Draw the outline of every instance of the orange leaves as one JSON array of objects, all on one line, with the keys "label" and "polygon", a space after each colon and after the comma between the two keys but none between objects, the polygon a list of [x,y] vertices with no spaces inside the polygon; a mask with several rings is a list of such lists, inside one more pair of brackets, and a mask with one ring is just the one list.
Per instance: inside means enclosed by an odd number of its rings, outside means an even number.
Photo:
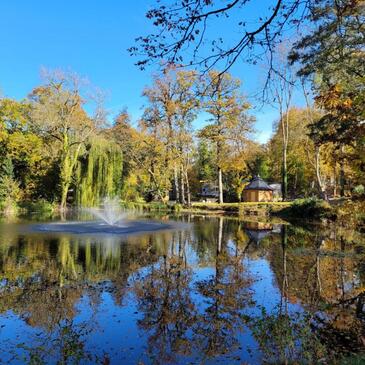
[{"label": "orange leaves", "polygon": [[351,110],[353,103],[352,99],[346,95],[344,91],[342,85],[336,84],[329,87],[328,89],[322,90],[320,94],[316,97],[316,101],[318,105],[331,112],[340,113],[344,113]]}]

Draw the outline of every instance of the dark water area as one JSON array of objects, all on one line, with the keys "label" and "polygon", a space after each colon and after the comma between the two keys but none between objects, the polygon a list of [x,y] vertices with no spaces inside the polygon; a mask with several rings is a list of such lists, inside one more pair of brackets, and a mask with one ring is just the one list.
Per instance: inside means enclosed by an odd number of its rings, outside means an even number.
[{"label": "dark water area", "polygon": [[365,238],[360,234],[334,227],[321,228],[241,221],[237,219],[199,215],[184,215],[179,217],[159,216],[164,222],[178,221],[184,223],[174,229],[128,236],[37,233],[24,231],[24,222],[0,222],[0,363],[13,364],[258,364],[304,363],[309,364],[364,363],[365,337],[364,317],[365,313]]}]

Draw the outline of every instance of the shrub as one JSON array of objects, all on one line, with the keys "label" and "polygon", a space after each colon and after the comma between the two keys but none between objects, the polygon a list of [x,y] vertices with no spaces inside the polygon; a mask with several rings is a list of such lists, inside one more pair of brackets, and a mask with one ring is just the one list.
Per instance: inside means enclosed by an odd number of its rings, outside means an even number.
[{"label": "shrub", "polygon": [[44,199],[39,199],[39,200],[32,202],[26,202],[22,204],[20,206],[28,212],[31,213],[37,212],[38,213],[53,213],[56,207],[56,204],[48,201]]},{"label": "shrub", "polygon": [[359,185],[358,185],[353,189],[353,193],[357,195],[365,195],[365,187],[361,184]]},{"label": "shrub", "polygon": [[17,203],[21,197],[21,191],[19,185],[16,180],[15,180],[10,176],[3,176],[0,180],[0,211],[4,213],[7,216],[11,216],[16,215],[17,211]]},{"label": "shrub", "polygon": [[279,212],[278,214],[288,218],[292,217],[293,218],[320,219],[325,218],[335,219],[335,214],[332,209],[328,202],[314,198],[307,198],[305,199],[299,199],[293,202],[291,206],[286,208]]},{"label": "shrub", "polygon": [[172,207],[172,211],[178,213],[179,211],[180,213],[182,209],[182,205],[178,203],[175,203]]}]

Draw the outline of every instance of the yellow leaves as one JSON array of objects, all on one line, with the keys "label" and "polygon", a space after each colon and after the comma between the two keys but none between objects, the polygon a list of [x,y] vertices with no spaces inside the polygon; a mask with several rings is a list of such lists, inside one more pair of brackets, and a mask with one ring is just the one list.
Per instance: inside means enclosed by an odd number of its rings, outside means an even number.
[{"label": "yellow leaves", "polygon": [[25,134],[21,132],[16,132],[8,136],[7,148],[9,152],[9,156],[16,159],[26,159],[29,163],[33,164],[41,159],[42,159],[42,155],[41,150],[43,143],[41,139],[37,136],[33,134]]},{"label": "yellow leaves", "polygon": [[30,106],[24,103],[20,103],[14,100],[10,99],[2,99],[0,102],[0,129],[2,125],[2,127],[8,129],[19,129],[23,128],[26,124],[27,119],[26,118],[29,107]]},{"label": "yellow leaves", "polygon": [[337,84],[331,86],[327,89],[322,90],[321,92],[315,99],[317,103],[320,106],[329,111],[340,113],[351,109],[353,105],[353,101],[347,96],[342,86]]},{"label": "yellow leaves", "polygon": [[1,129],[1,124],[0,126],[0,143],[4,143],[7,139],[8,137],[8,133],[4,130],[6,129]]}]

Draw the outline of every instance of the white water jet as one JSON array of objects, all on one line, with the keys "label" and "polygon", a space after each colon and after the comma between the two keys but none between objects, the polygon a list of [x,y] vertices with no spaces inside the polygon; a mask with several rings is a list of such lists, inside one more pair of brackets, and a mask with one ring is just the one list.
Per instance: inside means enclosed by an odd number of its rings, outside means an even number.
[{"label": "white water jet", "polygon": [[122,221],[125,216],[125,214],[120,206],[118,198],[110,198],[106,197],[108,198],[104,198],[103,202],[100,208],[89,208],[85,210],[89,212],[96,217],[100,219],[108,225],[112,226],[116,226]]}]

